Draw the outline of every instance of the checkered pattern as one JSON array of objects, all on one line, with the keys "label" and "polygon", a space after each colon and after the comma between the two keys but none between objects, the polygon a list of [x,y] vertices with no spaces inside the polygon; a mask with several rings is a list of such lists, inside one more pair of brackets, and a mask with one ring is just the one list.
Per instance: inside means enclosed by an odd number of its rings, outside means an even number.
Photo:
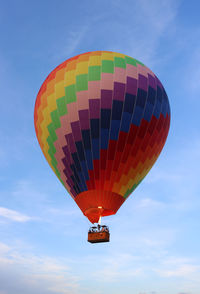
[{"label": "checkered pattern", "polygon": [[170,111],[169,102],[165,91],[161,83],[151,70],[137,60],[122,54],[103,51],[97,51],[79,55],[67,60],[53,70],[44,82],[37,96],[34,115],[35,129],[40,146],[47,160],[59,179],[91,222],[98,221],[99,216],[114,214],[147,174],[158,157],[164,145],[168,133],[170,121]]}]

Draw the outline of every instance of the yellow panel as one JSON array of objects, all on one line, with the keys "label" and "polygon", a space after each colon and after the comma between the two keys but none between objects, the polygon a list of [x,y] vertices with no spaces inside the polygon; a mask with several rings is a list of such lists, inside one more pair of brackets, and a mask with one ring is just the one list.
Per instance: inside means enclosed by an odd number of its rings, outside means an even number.
[{"label": "yellow panel", "polygon": [[55,99],[65,96],[64,81],[62,81],[60,82],[55,84]]},{"label": "yellow panel", "polygon": [[100,66],[101,64],[101,56],[91,56],[89,59],[89,66]]},{"label": "yellow panel", "polygon": [[122,186],[119,192],[119,194],[124,196],[128,188],[126,187],[128,186]]},{"label": "yellow panel", "polygon": [[[46,139],[48,138],[49,134],[47,127],[52,121],[50,115],[51,112],[56,109],[55,105],[54,103],[50,106],[54,106],[54,107],[51,111],[51,107],[46,107],[43,111],[43,115],[44,119],[42,123],[41,124],[42,134],[41,139],[42,137],[42,141],[46,146]],[[54,102],[56,101],[52,101]],[[47,151],[48,153],[48,150]]]},{"label": "yellow panel", "polygon": [[43,153],[44,152],[48,162],[49,164],[51,162],[51,158],[48,152],[49,148],[48,144],[45,144],[43,149]]},{"label": "yellow panel", "polygon": [[111,53],[107,52],[102,52],[102,56],[101,59],[104,60],[114,60],[114,58],[113,53],[109,52]]},{"label": "yellow panel", "polygon": [[42,123],[41,122],[41,127],[44,125],[48,126],[51,122],[51,119],[48,107],[46,107],[43,111],[43,117],[44,119]]},{"label": "yellow panel", "polygon": [[40,106],[37,113],[38,117],[38,118],[36,123],[38,128],[40,127],[40,123],[42,122],[44,118],[43,117],[43,110],[45,110],[41,107]]},{"label": "yellow panel", "polygon": [[126,175],[123,174],[120,179],[119,182],[116,182],[113,187],[113,192],[114,190],[117,194],[117,190],[118,192],[122,186],[122,183],[124,183],[126,178]]},{"label": "yellow panel", "polygon": [[41,139],[45,147],[47,145],[46,141],[49,136],[49,133],[47,128],[45,127],[44,126],[42,134]]},{"label": "yellow panel", "polygon": [[78,62],[76,68],[76,73],[77,75],[82,74],[87,74],[88,72],[88,61],[84,61],[82,62]]},{"label": "yellow panel", "polygon": [[54,92],[52,95],[51,93],[51,95],[47,97],[47,101],[49,112],[50,113],[56,109],[57,109],[56,101]]},{"label": "yellow panel", "polygon": [[75,70],[71,70],[73,71],[67,71],[65,74],[64,83],[64,87],[67,87],[68,86],[76,83],[76,77]]}]

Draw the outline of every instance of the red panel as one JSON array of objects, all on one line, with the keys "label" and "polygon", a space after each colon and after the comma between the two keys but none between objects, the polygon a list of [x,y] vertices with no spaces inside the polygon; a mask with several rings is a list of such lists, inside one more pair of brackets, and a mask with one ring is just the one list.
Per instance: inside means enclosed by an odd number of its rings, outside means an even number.
[{"label": "red panel", "polygon": [[126,162],[130,152],[131,148],[131,144],[128,144],[128,142],[125,146],[125,148],[123,154],[122,161],[120,162],[125,163]]},{"label": "red panel", "polygon": [[124,148],[126,142],[127,136],[128,138],[128,133],[120,131],[119,136],[117,147],[117,151],[121,151],[122,152]]},{"label": "red panel", "polygon": [[111,140],[109,141],[108,156],[109,161],[110,160],[114,160],[114,157],[117,145],[117,141],[115,140]]},{"label": "red panel", "polygon": [[138,137],[142,138],[140,139],[144,138],[146,132],[149,125],[149,123],[145,120],[143,118],[141,124],[139,128]]},{"label": "red panel", "polygon": [[93,160],[94,169],[95,173],[95,179],[99,179],[99,164],[100,164],[99,160]]},{"label": "red panel", "polygon": [[138,128],[138,126],[136,126],[132,124],[131,123],[130,131],[129,129],[127,144],[133,144],[134,141],[137,134]]},{"label": "red panel", "polygon": [[[98,222],[100,215],[103,216],[111,215],[116,213],[125,200],[122,196],[116,193],[110,192],[107,191],[102,193],[99,190],[98,198],[96,197],[97,195],[95,190],[91,191],[87,191],[83,192],[76,196],[75,200],[77,204],[82,211],[85,216],[93,223]],[[97,207],[102,207],[101,209]]]},{"label": "red panel", "polygon": [[105,150],[101,149],[100,152],[100,157],[101,169],[106,169],[106,165],[107,153],[107,149]]},{"label": "red panel", "polygon": [[112,166],[113,162],[113,160],[109,160],[107,161],[106,174],[106,180],[109,180],[111,175]]},{"label": "red panel", "polygon": [[122,156],[122,152],[118,152],[115,154],[115,158],[113,166],[113,170],[116,171],[118,169]]}]

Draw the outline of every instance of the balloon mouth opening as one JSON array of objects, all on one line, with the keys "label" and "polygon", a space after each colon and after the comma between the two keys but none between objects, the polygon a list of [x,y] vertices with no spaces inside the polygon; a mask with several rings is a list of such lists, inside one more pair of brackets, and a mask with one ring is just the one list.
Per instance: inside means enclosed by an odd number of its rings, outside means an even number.
[{"label": "balloon mouth opening", "polygon": [[119,208],[123,203],[126,200],[122,196],[114,192],[108,191],[104,191],[88,190],[90,191],[85,191],[81,193],[76,196],[75,200],[77,204],[83,213],[88,219],[91,223],[98,223],[100,217],[108,216],[111,215],[116,214],[116,213]]},{"label": "balloon mouth opening", "polygon": [[98,223],[101,216],[102,217],[107,216],[115,214],[115,212],[113,210],[109,209],[105,209],[101,206],[97,206],[99,207],[92,207],[84,211],[84,215],[88,218],[91,223]]}]

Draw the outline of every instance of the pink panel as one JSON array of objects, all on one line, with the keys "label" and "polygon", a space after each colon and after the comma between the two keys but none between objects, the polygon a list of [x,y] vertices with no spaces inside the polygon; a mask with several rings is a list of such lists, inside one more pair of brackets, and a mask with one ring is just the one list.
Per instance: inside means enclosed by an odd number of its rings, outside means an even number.
[{"label": "pink panel", "polygon": [[100,82],[102,81],[89,81],[88,83],[89,99],[100,99],[101,93]]},{"label": "pink panel", "polygon": [[138,68],[132,65],[128,64],[127,63],[126,72],[127,76],[132,77],[136,79],[138,78],[137,69]]},{"label": "pink panel", "polygon": [[115,67],[114,77],[114,81],[124,83],[125,85],[126,81],[126,69],[117,67]]},{"label": "pink panel", "polygon": [[81,92],[77,92],[77,98],[78,110],[90,109],[89,108],[88,95],[88,91],[79,91]]},{"label": "pink panel", "polygon": [[102,73],[101,78],[101,85],[102,89],[109,90],[113,90],[114,87],[113,84],[114,75],[111,73]]}]

